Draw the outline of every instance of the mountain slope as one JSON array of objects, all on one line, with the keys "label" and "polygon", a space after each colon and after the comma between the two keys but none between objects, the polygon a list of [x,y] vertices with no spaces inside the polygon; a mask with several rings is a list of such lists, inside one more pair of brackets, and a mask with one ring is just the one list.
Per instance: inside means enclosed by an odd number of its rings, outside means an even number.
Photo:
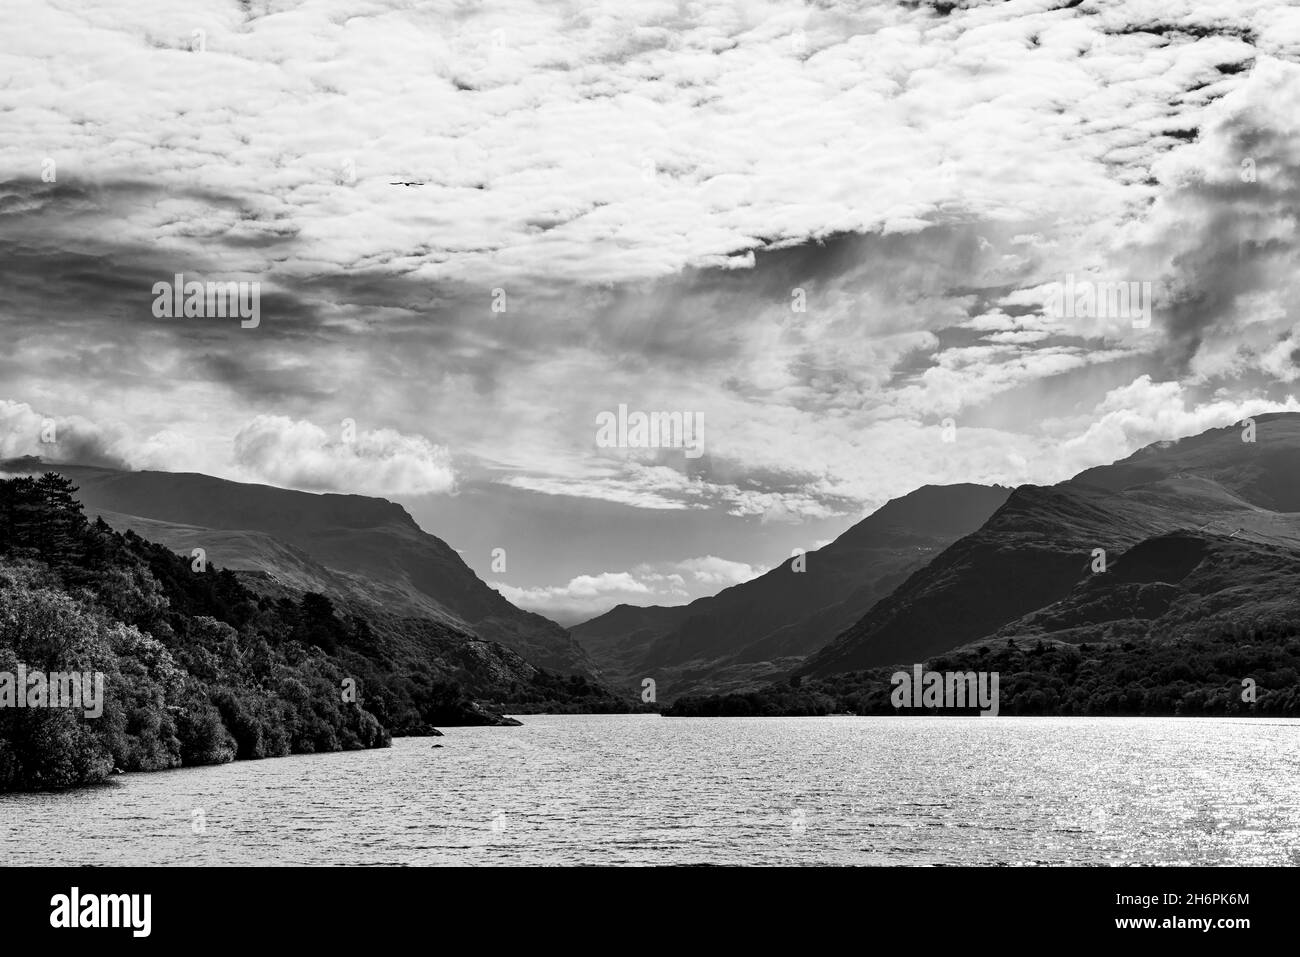
[{"label": "mountain slope", "polygon": [[[1240,427],[1217,429],[1184,440],[1150,446],[1113,465],[1088,470],[1053,487],[1021,486],[981,529],[955,543],[804,664],[798,673],[819,676],[891,664],[915,662],[988,636],[1013,634],[1027,628],[1040,635],[1073,628],[1102,597],[1119,607],[1137,598],[1127,578],[1158,559],[1173,563],[1159,573],[1166,578],[1197,567],[1211,539],[1224,538],[1257,548],[1264,559],[1248,576],[1258,584],[1259,570],[1300,551],[1300,477],[1300,414],[1257,416],[1256,442],[1243,442]],[[1285,578],[1252,595],[1252,602],[1267,604],[1285,600]],[[1105,549],[1107,572],[1094,572],[1094,549]],[[1208,580],[1195,595],[1217,593]],[[1140,601],[1158,600],[1150,588]]]},{"label": "mountain slope", "polygon": [[[129,472],[93,467],[60,465],[57,470],[75,481],[88,516],[104,515],[106,521],[188,553],[193,547],[205,547],[209,560],[234,570],[261,572],[284,584],[380,606],[393,616],[433,619],[484,639],[500,642],[538,667],[568,673],[593,674],[591,660],[561,626],[541,616],[517,608],[481,580],[445,542],[423,531],[400,505],[368,496],[310,493],[228,481],[196,473]],[[26,472],[40,469],[29,463]]]},{"label": "mountain slope", "polygon": [[643,677],[655,677],[663,697],[760,680],[775,671],[789,668],[845,629],[906,576],[959,537],[975,529],[1009,496],[1009,489],[969,485],[928,486],[888,503],[826,546],[806,554],[806,571],[796,572],[790,559],[760,577],[683,606],[638,608],[624,604],[571,630],[609,675],[636,684]]},{"label": "mountain slope", "polygon": [[1122,554],[1105,575],[1089,575],[1078,583],[1066,597],[1003,626],[992,637],[993,641],[1047,638],[1074,644],[1141,639],[1170,639],[1240,633],[1300,624],[1300,550],[1286,549],[1240,537],[1182,530],[1146,539]]}]

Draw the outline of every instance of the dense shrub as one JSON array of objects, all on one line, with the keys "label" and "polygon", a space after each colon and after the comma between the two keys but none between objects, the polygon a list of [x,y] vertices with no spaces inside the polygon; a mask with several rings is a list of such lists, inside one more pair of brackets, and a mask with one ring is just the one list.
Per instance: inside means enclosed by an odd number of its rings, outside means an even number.
[{"label": "dense shrub", "polygon": [[380,721],[357,702],[345,702],[340,689],[349,672],[328,656],[345,644],[358,625],[339,619],[328,597],[312,594],[272,602],[252,594],[227,570],[194,571],[188,560],[131,533],[119,534],[102,522],[86,523],[68,480],[53,474],[0,481],[0,673],[98,673],[103,675],[102,715],[88,716],[81,708],[0,707],[0,790],[56,788],[99,781],[114,771],[148,770],[290,754],[386,746],[391,737]]},{"label": "dense shrub", "polygon": [[[999,713],[1003,715],[1222,716],[1250,715],[1300,717],[1300,631],[1287,622],[1258,622],[1226,629],[1207,624],[1198,634],[1178,638],[1075,645],[1038,641],[1026,649],[1013,642],[942,655],[927,662],[927,671],[982,671],[999,673]],[[760,715],[893,714],[891,675],[899,669],[891,667],[776,683],[750,693],[680,698],[666,713],[678,716]],[[1245,678],[1253,680],[1254,701],[1243,700]]]}]

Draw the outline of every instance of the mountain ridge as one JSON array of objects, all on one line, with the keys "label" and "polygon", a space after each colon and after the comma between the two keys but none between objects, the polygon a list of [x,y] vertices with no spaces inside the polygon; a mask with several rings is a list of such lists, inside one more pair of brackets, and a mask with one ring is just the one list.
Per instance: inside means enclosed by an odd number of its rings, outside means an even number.
[{"label": "mountain ridge", "polygon": [[828,544],[803,554],[805,571],[795,572],[790,557],[760,576],[681,606],[620,606],[570,629],[612,678],[633,685],[650,675],[665,697],[752,682],[790,668],[853,621],[890,590],[904,572],[941,550],[963,531],[977,527],[1012,491],[1003,487],[960,483],[948,486],[927,485],[892,500],[856,522]]},{"label": "mountain ridge", "polygon": [[229,480],[192,472],[126,471],[95,466],[43,465],[30,458],[0,463],[0,469],[30,472],[49,469],[66,475],[79,485],[77,495],[90,515],[103,514],[125,527],[146,527],[151,539],[182,550],[203,546],[212,560],[235,571],[274,571],[311,577],[329,594],[385,607],[386,611],[433,619],[475,636],[499,642],[540,668],[596,678],[596,669],[588,656],[561,626],[533,612],[518,609],[476,575],[451,546],[420,527],[402,505],[381,498],[343,493],[302,491]]},{"label": "mountain ridge", "polygon": [[1260,503],[1300,506],[1300,494],[1293,501],[1283,491],[1300,484],[1300,413],[1275,413],[1254,417],[1255,441],[1240,441],[1247,431],[1230,425],[1171,442],[1154,443],[1109,466],[1096,466],[1053,486],[1020,486],[980,530],[958,541],[805,663],[796,673],[821,676],[925,658],[995,634],[1034,612],[1064,600],[1091,575],[1097,548],[1123,566],[1123,556],[1146,540],[1174,533],[1217,527],[1242,540],[1281,550],[1300,550],[1300,514],[1274,510]]}]

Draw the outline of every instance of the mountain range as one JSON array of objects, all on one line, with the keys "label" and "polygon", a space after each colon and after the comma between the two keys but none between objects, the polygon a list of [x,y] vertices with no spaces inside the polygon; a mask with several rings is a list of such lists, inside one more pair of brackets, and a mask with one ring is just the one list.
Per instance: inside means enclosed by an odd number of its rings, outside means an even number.
[{"label": "mountain range", "polygon": [[638,687],[643,678],[652,677],[663,698],[741,687],[793,668],[860,619],[872,606],[961,537],[978,529],[1009,497],[1011,489],[965,484],[948,486],[926,486],[883,505],[826,546],[789,559],[759,577],[679,607],[621,605],[571,629],[611,682]]},{"label": "mountain range", "polygon": [[1053,487],[1020,486],[980,529],[954,543],[798,668],[798,674],[821,676],[884,665],[916,662],[966,644],[992,638],[1037,637],[1077,643],[1172,634],[1183,628],[1236,627],[1243,620],[1300,619],[1300,593],[1295,575],[1300,551],[1300,414],[1280,413],[1257,416],[1251,428],[1235,425],[1180,440],[1153,444],[1114,464],[1090,469]]},{"label": "mountain range", "polygon": [[[76,485],[87,514],[185,554],[202,547],[209,561],[236,571],[251,589],[274,596],[317,592],[365,613],[383,628],[430,636],[464,679],[477,669],[497,676],[478,687],[512,686],[535,670],[612,684],[628,700],[652,677],[661,701],[750,690],[791,677],[816,678],[920,661],[958,649],[1022,638],[1068,644],[1176,637],[1261,623],[1281,627],[1300,620],[1300,413],[1276,413],[1183,439],[1156,443],[1110,465],[1092,468],[1056,485],[1008,488],[974,485],[926,486],[887,503],[823,547],[783,560],[764,575],[680,607],[620,605],[570,630],[516,607],[478,578],[450,545],[421,529],[400,505],[366,496],[310,493],[228,481],[203,475],[57,465]],[[25,460],[0,465],[7,471],[39,471],[40,462]]]}]

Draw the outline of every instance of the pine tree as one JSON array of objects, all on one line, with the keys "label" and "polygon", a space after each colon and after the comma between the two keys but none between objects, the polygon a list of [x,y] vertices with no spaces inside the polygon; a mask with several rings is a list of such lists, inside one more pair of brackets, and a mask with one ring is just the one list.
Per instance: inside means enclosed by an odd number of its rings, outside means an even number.
[{"label": "pine tree", "polygon": [[38,511],[37,539],[36,546],[43,560],[51,564],[63,564],[80,553],[79,544],[84,534],[87,523],[83,513],[83,505],[74,497],[78,489],[67,477],[54,472],[48,472],[35,482]]},{"label": "pine tree", "polygon": [[0,483],[0,551],[21,553],[36,547],[36,530],[39,523],[40,513],[35,478],[24,475]]}]

